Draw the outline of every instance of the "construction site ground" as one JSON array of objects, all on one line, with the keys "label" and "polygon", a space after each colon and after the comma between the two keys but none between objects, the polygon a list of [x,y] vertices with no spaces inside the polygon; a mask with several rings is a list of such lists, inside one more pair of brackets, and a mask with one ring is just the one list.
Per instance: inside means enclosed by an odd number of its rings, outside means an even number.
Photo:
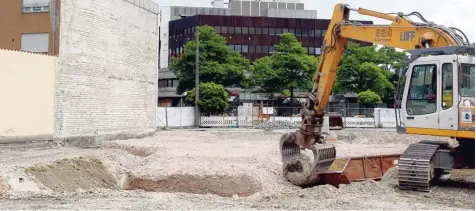
[{"label": "construction site ground", "polygon": [[[393,168],[378,182],[372,180],[334,187],[329,185],[321,185],[303,189],[292,185],[283,178],[278,145],[280,137],[286,130],[269,131],[246,129],[207,129],[203,130],[178,130],[158,131],[154,137],[107,142],[98,148],[64,148],[42,143],[0,145],[0,209],[195,209],[373,209],[394,209],[398,210],[415,209],[475,209],[474,170],[463,170],[455,171],[448,186],[439,187],[429,193],[398,190],[396,172]],[[410,144],[426,137],[396,134],[392,129],[347,129],[332,132],[337,138],[337,157],[401,153]]]}]

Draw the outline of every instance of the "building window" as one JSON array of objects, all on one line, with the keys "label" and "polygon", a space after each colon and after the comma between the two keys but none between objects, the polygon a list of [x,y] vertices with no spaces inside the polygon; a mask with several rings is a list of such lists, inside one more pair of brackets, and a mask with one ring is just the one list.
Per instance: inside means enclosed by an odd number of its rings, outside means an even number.
[{"label": "building window", "polygon": [[248,34],[249,33],[248,28],[249,27],[242,27],[242,30],[243,34]]},{"label": "building window", "polygon": [[302,36],[307,36],[305,37],[309,36],[309,29],[303,29],[302,32]]},{"label": "building window", "polygon": [[256,28],[256,33],[257,35],[261,35],[262,33],[262,28]]},{"label": "building window", "polygon": [[228,47],[232,50],[234,50],[234,45],[228,45]]},{"label": "building window", "polygon": [[289,29],[289,32],[296,35],[296,30],[294,29]]},{"label": "building window", "polygon": [[256,53],[263,53],[262,48],[262,46],[256,46]]},{"label": "building window", "polygon": [[228,31],[227,27],[223,26],[221,28],[221,33],[224,34],[228,33],[228,32],[227,29]]},{"label": "building window", "polygon": [[269,35],[276,35],[276,31],[275,28],[269,28]]},{"label": "building window", "polygon": [[34,13],[45,12],[49,12],[49,0],[22,0],[22,12],[25,13]]},{"label": "building window", "polygon": [[315,48],[315,55],[321,55],[321,48]]},{"label": "building window", "polygon": [[256,52],[256,46],[250,45],[248,50],[249,50],[250,53],[252,53]]},{"label": "building window", "polygon": [[269,46],[262,46],[262,53],[269,53],[270,51],[269,50]]},{"label": "building window", "polygon": [[248,46],[249,45],[242,45],[242,49],[241,49],[243,53],[248,53],[248,49],[249,51]]},{"label": "building window", "polygon": [[26,51],[38,53],[48,53],[49,43],[49,34],[47,33],[38,33],[36,34],[32,33],[30,34],[22,34],[21,39],[21,49],[22,51]]},{"label": "building window", "polygon": [[242,32],[241,27],[235,27],[235,34],[241,34]]},{"label": "building window", "polygon": [[240,52],[242,52],[241,45],[235,45],[235,51],[242,53]]},{"label": "building window", "polygon": [[176,87],[178,84],[178,80],[170,79],[159,79],[158,82],[158,86],[159,88],[172,87]]},{"label": "building window", "polygon": [[315,37],[316,34],[315,33],[316,30],[309,30],[309,36],[311,37]]},{"label": "building window", "polygon": [[228,34],[234,34],[234,27],[228,27]]},{"label": "building window", "polygon": [[302,34],[302,30],[300,29],[296,29],[296,34],[295,32],[296,36],[301,36]]},{"label": "building window", "polygon": [[314,54],[315,50],[314,51],[314,47],[308,47],[308,54],[312,54],[310,55]]},{"label": "building window", "polygon": [[269,49],[270,53],[274,53],[275,51],[275,46],[270,46]]},{"label": "building window", "polygon": [[221,27],[217,26],[212,27],[215,29],[216,33],[220,34],[221,32],[220,28]]},{"label": "building window", "polygon": [[276,30],[276,34],[279,35],[281,35],[283,33],[282,28],[277,28]]},{"label": "building window", "polygon": [[263,28],[262,34],[264,35],[268,35],[269,31],[269,29],[267,28]]},{"label": "building window", "polygon": [[249,30],[249,34],[254,35],[255,33],[255,28],[254,27],[250,27]]},{"label": "building window", "polygon": [[322,33],[322,37],[325,37],[326,35],[326,31],[328,30],[323,30],[321,31]]}]

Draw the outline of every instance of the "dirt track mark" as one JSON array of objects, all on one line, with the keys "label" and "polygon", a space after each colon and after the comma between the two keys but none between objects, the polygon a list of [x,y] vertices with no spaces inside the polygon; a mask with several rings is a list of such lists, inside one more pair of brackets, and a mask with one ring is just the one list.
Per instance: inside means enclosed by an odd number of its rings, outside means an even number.
[{"label": "dirt track mark", "polygon": [[200,194],[215,194],[226,197],[231,197],[234,195],[241,197],[249,196],[262,190],[261,186],[251,178],[247,176],[235,177],[232,176],[218,175],[198,176],[188,175],[173,175],[163,179],[155,180],[140,178],[130,178],[128,186],[124,189],[129,190],[141,189],[150,192],[178,192]]}]

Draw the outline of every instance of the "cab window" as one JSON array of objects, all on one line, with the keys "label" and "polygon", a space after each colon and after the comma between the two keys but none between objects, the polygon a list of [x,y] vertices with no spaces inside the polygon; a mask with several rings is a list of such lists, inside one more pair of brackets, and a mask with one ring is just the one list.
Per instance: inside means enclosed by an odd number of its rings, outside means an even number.
[{"label": "cab window", "polygon": [[428,64],[424,65],[417,65],[413,67],[407,99],[406,108],[408,115],[421,115],[428,114],[436,112],[437,108],[436,93],[436,87],[437,79],[436,81],[437,66],[433,64]]},{"label": "cab window", "polygon": [[470,64],[462,63],[460,67],[459,77],[461,81],[460,85],[461,95],[461,96],[466,97],[475,97],[475,66],[474,64]]},{"label": "cab window", "polygon": [[451,63],[446,63],[442,65],[442,108],[445,110],[451,108],[453,105],[453,64]]}]

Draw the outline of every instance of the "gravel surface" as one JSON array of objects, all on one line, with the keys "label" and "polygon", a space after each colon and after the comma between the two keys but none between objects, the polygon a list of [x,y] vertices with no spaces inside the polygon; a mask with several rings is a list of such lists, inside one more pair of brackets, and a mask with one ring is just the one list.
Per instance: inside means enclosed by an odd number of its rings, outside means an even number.
[{"label": "gravel surface", "polygon": [[[52,147],[46,144],[2,145],[0,151],[0,208],[7,209],[218,209],[413,209],[475,209],[474,198],[474,171],[459,172],[457,181],[469,179],[466,184],[455,187],[440,187],[430,193],[400,191],[396,186],[396,176],[394,168],[385,176],[381,182],[367,181],[334,187],[329,185],[322,185],[304,189],[292,185],[282,178],[278,144],[281,134],[290,130],[276,130],[267,133],[262,130],[218,129],[200,131],[194,130],[174,130],[158,132],[155,136],[147,138],[109,142],[98,148],[85,149]],[[357,130],[347,129],[343,131],[331,131],[339,138],[336,142],[338,157],[401,153],[407,145],[418,140],[417,136],[397,135],[393,130]]]}]

